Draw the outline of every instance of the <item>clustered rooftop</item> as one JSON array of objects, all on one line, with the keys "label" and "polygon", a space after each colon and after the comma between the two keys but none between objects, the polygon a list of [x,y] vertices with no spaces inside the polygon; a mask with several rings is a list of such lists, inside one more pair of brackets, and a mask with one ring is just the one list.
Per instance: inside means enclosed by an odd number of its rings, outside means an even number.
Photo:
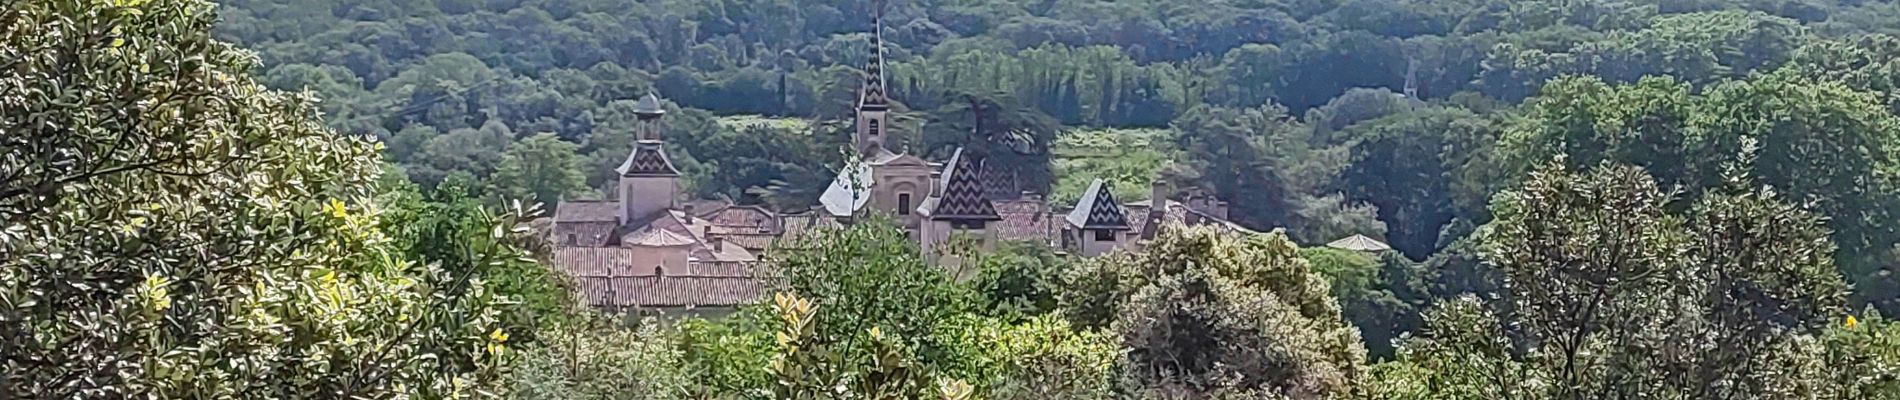
[{"label": "clustered rooftop", "polygon": [[1166,224],[1211,225],[1243,232],[1247,230],[1226,221],[1225,204],[1207,197],[1195,197],[1184,203],[1170,201],[1158,184],[1150,202],[1120,204],[1104,181],[1097,178],[1062,218],[1039,195],[998,196],[999,180],[1014,180],[990,168],[980,156],[959,148],[942,164],[887,149],[890,101],[883,82],[882,15],[874,15],[873,51],[864,73],[857,103],[853,139],[858,161],[845,166],[809,212],[781,213],[755,206],[738,206],[726,201],[680,201],[679,173],[665,153],[662,118],[666,112],[659,96],[648,94],[637,102],[637,141],[618,171],[617,199],[592,201],[561,200],[548,235],[555,248],[554,264],[576,278],[582,303],[597,307],[650,309],[728,307],[756,299],[771,271],[761,271],[758,255],[815,227],[843,225],[871,212],[892,216],[920,246],[927,258],[943,266],[961,261],[939,248],[952,236],[972,237],[987,248],[1001,241],[1029,241],[1047,243],[1084,256],[1095,256],[1122,246],[1140,246]]}]

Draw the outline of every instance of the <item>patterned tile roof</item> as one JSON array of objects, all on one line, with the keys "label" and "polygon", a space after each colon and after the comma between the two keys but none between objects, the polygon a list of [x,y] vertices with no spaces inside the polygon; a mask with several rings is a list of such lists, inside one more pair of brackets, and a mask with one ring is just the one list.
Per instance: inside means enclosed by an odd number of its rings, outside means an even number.
[{"label": "patterned tile roof", "polygon": [[1102,179],[1094,179],[1072,211],[1067,215],[1066,219],[1069,224],[1079,228],[1090,229],[1128,230],[1130,226],[1127,216],[1121,205],[1114,198],[1112,192]]},{"label": "patterned tile roof", "polygon": [[958,149],[944,168],[938,192],[941,196],[933,196],[925,200],[919,211],[933,220],[996,220],[1000,219],[979,178],[976,160],[966,157],[963,149]]},{"label": "patterned tile roof", "polygon": [[647,277],[611,277],[576,278],[576,283],[581,303],[596,307],[725,307],[749,303],[759,299],[764,289],[764,283],[751,277],[693,277],[651,276]]},{"label": "patterned tile roof", "polygon": [[985,196],[993,200],[1012,199],[1019,197],[1022,193],[1019,182],[1017,168],[1003,166],[998,163],[991,163],[989,159],[986,159],[978,165],[978,174],[979,180],[982,184]]},{"label": "patterned tile roof", "polygon": [[864,79],[859,101],[859,108],[863,110],[881,110],[888,109],[888,100],[883,79],[883,56],[881,34],[881,10],[874,20],[874,31],[870,43],[873,55],[864,70]]},{"label": "patterned tile roof", "polygon": [[679,176],[679,172],[671,163],[663,148],[663,142],[655,140],[641,140],[636,146],[625,162],[615,170],[623,176]]},{"label": "patterned tile roof", "polygon": [[620,202],[610,201],[563,201],[558,204],[555,219],[560,222],[612,222],[617,220],[620,206]]}]

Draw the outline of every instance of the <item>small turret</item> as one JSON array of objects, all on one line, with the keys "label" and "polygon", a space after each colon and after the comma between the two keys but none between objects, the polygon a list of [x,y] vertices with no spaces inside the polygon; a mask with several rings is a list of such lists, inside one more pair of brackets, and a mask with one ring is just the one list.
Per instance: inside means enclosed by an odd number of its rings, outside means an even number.
[{"label": "small turret", "polygon": [[664,149],[662,117],[665,113],[657,96],[649,93],[636,104],[635,113],[639,120],[636,130],[636,142],[628,157],[615,171],[619,173],[620,215],[621,221],[634,221],[674,207],[678,193],[679,172],[672,164]]}]

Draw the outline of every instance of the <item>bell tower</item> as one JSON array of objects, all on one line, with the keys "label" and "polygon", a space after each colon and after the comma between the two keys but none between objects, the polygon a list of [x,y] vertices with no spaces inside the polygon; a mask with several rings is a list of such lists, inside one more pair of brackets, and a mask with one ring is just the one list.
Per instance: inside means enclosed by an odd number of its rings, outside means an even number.
[{"label": "bell tower", "polygon": [[888,114],[889,102],[883,75],[883,59],[881,34],[882,26],[883,1],[876,1],[874,13],[874,30],[871,40],[872,56],[864,71],[864,76],[856,111],[856,131],[852,142],[861,157],[869,157],[885,152],[889,128]]},{"label": "bell tower", "polygon": [[661,119],[665,111],[656,95],[648,94],[637,103],[635,110],[638,123],[635,129],[636,142],[626,161],[616,170],[620,175],[619,184],[620,220],[624,223],[675,207],[679,189],[679,172],[671,163],[665,151],[661,137],[662,128]]}]

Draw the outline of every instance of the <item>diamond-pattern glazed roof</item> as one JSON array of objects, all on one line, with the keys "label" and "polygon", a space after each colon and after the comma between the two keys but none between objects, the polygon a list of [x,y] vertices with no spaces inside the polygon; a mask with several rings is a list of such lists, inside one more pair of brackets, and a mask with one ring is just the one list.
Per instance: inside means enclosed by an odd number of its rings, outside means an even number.
[{"label": "diamond-pattern glazed roof", "polygon": [[1099,229],[1126,230],[1131,228],[1126,213],[1114,198],[1109,186],[1101,179],[1094,179],[1074,208],[1066,218],[1071,225],[1085,229]]},{"label": "diamond-pattern glazed roof", "polygon": [[662,142],[655,140],[641,140],[628,158],[616,171],[623,176],[679,176],[679,172],[671,163],[662,146]]},{"label": "diamond-pattern glazed roof", "polygon": [[987,197],[978,175],[977,162],[966,155],[962,149],[958,149],[945,167],[946,171],[942,176],[940,186],[941,195],[926,200],[921,210],[932,219],[941,220],[1000,220],[993,204]]},{"label": "diamond-pattern glazed roof", "polygon": [[881,35],[881,15],[874,21],[874,32],[871,39],[872,57],[864,71],[864,79],[859,106],[862,110],[883,110],[888,109],[888,100],[883,79],[883,59]]}]

